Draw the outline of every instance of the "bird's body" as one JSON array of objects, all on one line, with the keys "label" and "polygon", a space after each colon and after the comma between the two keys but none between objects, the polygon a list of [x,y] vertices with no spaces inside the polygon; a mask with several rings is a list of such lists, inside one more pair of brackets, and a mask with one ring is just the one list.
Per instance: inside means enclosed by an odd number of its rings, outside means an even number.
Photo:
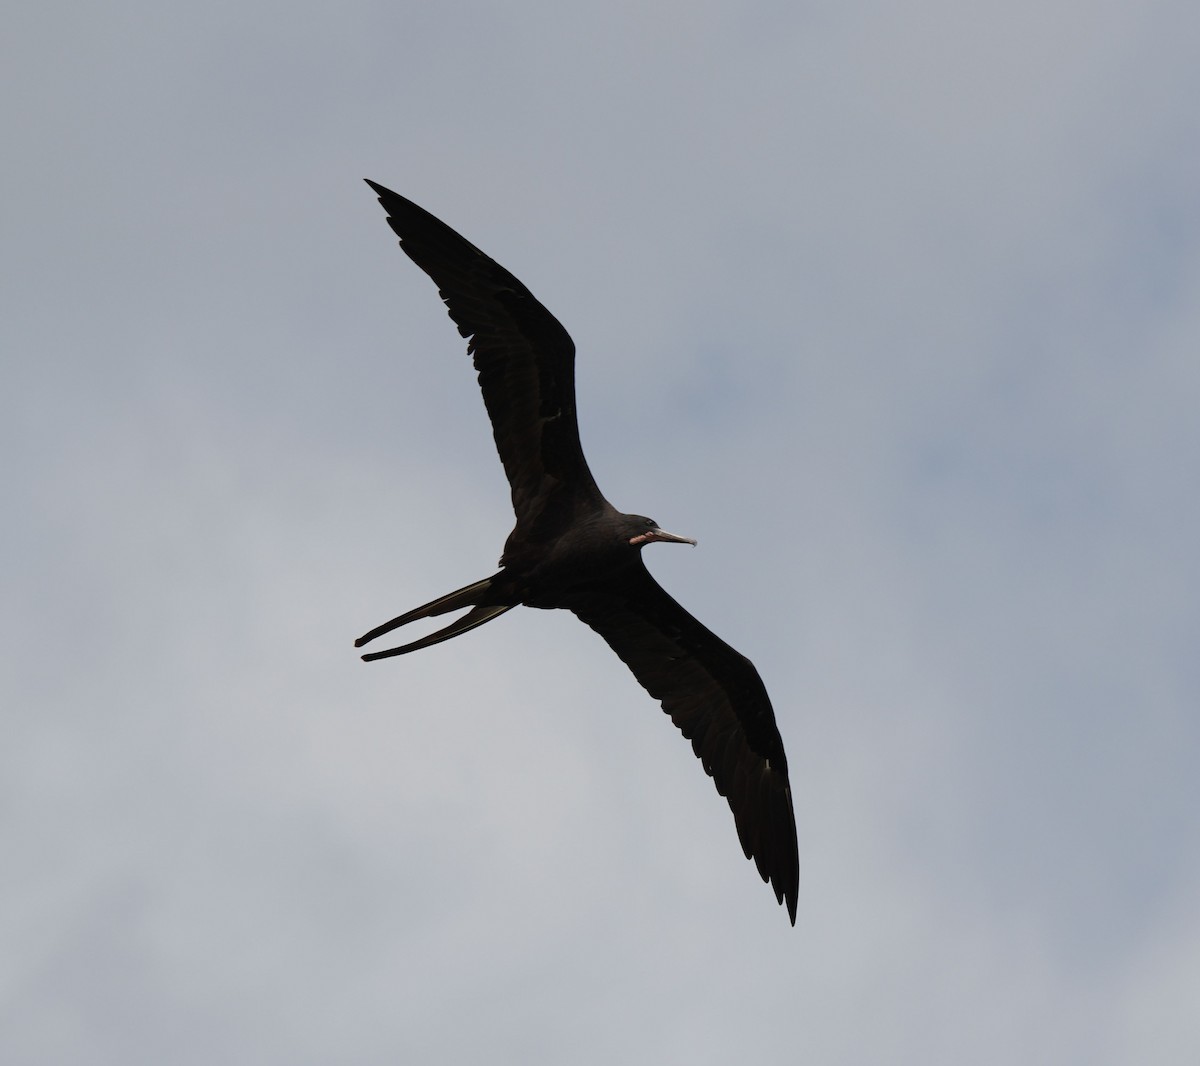
[{"label": "bird's body", "polygon": [[499,572],[399,616],[359,638],[357,647],[409,622],[470,608],[459,620],[429,636],[398,648],[362,656],[366,661],[411,652],[468,632],[518,605],[571,611],[602,636],[680,728],[731,807],[742,846],[795,922],[798,887],[798,853],[786,758],[767,693],[753,664],[696,621],[655,582],[642,561],[641,548],[651,542],[696,543],[660,529],[650,518],[620,513],[601,495],[582,454],[575,411],[574,346],[567,332],[515,277],[421,207],[370,181],[404,250],[435,282],[474,359],[497,447],[511,487],[516,524],[506,543]]}]

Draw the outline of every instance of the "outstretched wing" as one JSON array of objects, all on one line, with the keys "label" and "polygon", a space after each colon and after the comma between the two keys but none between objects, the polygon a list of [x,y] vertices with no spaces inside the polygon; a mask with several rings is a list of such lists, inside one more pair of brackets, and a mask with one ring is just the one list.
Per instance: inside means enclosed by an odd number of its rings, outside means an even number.
[{"label": "outstretched wing", "polygon": [[552,536],[582,508],[595,508],[603,499],[586,464],[579,440],[574,391],[574,345],[566,330],[517,278],[431,214],[405,198],[368,180],[388,214],[388,220],[406,254],[433,279],[460,333],[468,339],[498,451],[511,487],[518,530],[533,539]]},{"label": "outstretched wing", "polygon": [[753,664],[693,618],[659,586],[640,561],[620,578],[570,593],[561,603],[603,637],[689,740],[718,791],[729,802],[742,846],[795,924],[798,888],[798,847],[786,758],[767,692]]}]

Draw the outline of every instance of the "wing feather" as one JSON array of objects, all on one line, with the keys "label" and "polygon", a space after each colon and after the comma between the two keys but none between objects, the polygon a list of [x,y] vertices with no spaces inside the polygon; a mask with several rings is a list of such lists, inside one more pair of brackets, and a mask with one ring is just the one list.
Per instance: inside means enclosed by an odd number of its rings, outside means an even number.
[{"label": "wing feather", "polygon": [[569,524],[581,508],[594,507],[603,499],[587,466],[579,440],[574,385],[574,345],[566,330],[517,278],[423,208],[370,180],[404,252],[433,279],[460,334],[467,339],[493,430],[496,446],[510,484],[518,531],[531,540],[547,539]]},{"label": "wing feather", "polygon": [[640,561],[619,578],[599,586],[589,585],[565,597],[562,604],[603,637],[685,736],[719,792],[729,802],[744,854],[754,861],[763,880],[770,883],[794,925],[798,891],[798,853],[793,806],[786,757],[767,692],[754,665],[696,620],[660,587]]}]

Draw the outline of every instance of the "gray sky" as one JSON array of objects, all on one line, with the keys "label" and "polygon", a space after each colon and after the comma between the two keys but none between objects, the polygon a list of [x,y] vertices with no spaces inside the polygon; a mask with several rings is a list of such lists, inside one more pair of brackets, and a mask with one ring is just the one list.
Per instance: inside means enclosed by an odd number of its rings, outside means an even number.
[{"label": "gray sky", "polygon": [[[1067,3],[270,4],[25,4],[7,20],[0,101],[5,120],[2,438],[5,556],[0,774],[0,1060],[7,1064],[648,1063],[1185,1064],[1200,1061],[1200,563],[1200,199],[1200,7],[1174,2]],[[796,929],[740,854],[730,815],[675,729],[600,640],[569,616],[528,610],[413,658],[362,665],[352,638],[395,613],[491,572],[512,517],[465,348],[428,281],[397,249],[364,175],[419,201],[524,279],[576,338],[583,444],[613,503],[700,539],[697,550],[650,549],[647,562],[670,592],[758,664],[772,694],[791,763],[802,851]]]}]

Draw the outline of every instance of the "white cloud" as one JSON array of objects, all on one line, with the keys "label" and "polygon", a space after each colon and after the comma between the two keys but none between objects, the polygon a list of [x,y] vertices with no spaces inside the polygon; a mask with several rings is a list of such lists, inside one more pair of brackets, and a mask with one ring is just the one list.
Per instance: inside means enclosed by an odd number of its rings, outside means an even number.
[{"label": "white cloud", "polygon": [[[551,8],[147,8],[26,12],[0,95],[9,122],[7,380],[0,423],[6,466],[4,717],[0,1055],[6,1062],[728,1061],[757,1054],[834,1062],[1190,1062],[1200,1047],[1189,1013],[1196,953],[1196,629],[1197,255],[1194,16],[1170,4],[926,5]],[[684,604],[756,660],[770,685],[792,764],[803,855],[800,915],[794,932],[739,850],[728,813],[675,731],[595,636],[569,618],[527,610],[421,656],[363,666],[349,643],[388,615],[491,571],[507,530],[508,497],[466,356],[429,283],[396,249],[362,175],[414,196],[521,276],[577,338],[584,446],[612,500],[701,539],[696,552],[655,551],[649,565]]]}]

